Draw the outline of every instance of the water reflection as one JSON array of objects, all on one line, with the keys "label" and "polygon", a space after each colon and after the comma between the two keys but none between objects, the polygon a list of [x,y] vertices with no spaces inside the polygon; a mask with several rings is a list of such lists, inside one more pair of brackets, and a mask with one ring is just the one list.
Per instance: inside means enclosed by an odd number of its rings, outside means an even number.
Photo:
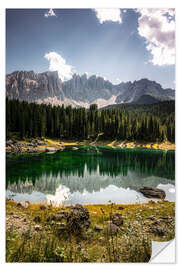
[{"label": "water reflection", "polygon": [[[174,188],[174,177],[175,171],[174,166],[174,152],[172,151],[129,150],[119,150],[99,147],[97,152],[97,148],[88,149],[82,146],[79,150],[74,151],[70,149],[62,152],[49,155],[43,154],[35,156],[29,155],[21,156],[7,159],[7,168],[6,172],[7,178],[7,196],[9,197],[14,193],[13,200],[19,200],[24,198],[32,202],[44,201],[53,202],[59,204],[64,203],[68,204],[81,203],[106,203],[110,200],[119,203],[129,203],[136,202],[138,197],[142,202],[147,200],[136,190],[143,186],[147,186],[157,187],[160,183],[163,188]],[[166,190],[167,194],[175,194]],[[175,197],[169,197],[171,201]]]}]

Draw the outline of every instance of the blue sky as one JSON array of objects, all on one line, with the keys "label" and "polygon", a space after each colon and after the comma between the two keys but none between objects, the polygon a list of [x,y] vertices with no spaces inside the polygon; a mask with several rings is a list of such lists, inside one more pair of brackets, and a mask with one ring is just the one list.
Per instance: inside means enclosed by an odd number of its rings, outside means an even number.
[{"label": "blue sky", "polygon": [[43,72],[49,70],[58,70],[61,80],[68,80],[74,73],[82,74],[86,72],[90,75],[95,74],[102,76],[114,83],[117,84],[121,81],[132,81],[144,78],[157,81],[165,88],[169,87],[174,88],[175,64],[175,55],[174,34],[175,30],[174,13],[173,9],[164,10],[160,9],[142,9],[138,10],[128,9],[100,9],[96,10],[90,9],[10,9],[6,10],[6,72],[10,73],[16,70],[33,70],[36,72]]}]

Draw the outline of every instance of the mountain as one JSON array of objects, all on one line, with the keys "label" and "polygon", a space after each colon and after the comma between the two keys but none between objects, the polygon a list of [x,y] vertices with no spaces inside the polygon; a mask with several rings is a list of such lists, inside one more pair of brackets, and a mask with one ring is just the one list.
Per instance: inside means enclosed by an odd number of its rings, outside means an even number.
[{"label": "mountain", "polygon": [[33,71],[16,71],[6,76],[6,94],[9,99],[16,99],[39,103],[49,103],[57,105],[65,104],[68,105],[89,107],[90,104],[96,103],[100,107],[106,106],[112,104],[131,103],[144,104],[149,104],[161,101],[170,100],[175,100],[175,91],[171,89],[163,89],[160,84],[156,83],[155,81],[151,81],[147,79],[143,79],[132,82],[121,83],[117,85],[113,85],[110,81],[104,79],[104,78],[93,75],[88,78],[86,74],[81,75],[75,74],[73,76],[70,80],[63,82],[61,80],[58,76],[58,72],[52,72],[36,73]]},{"label": "mountain", "polygon": [[160,102],[162,100],[157,99],[150,95],[144,95],[140,96],[140,98],[136,101],[132,102],[132,103],[139,104],[152,104]]}]

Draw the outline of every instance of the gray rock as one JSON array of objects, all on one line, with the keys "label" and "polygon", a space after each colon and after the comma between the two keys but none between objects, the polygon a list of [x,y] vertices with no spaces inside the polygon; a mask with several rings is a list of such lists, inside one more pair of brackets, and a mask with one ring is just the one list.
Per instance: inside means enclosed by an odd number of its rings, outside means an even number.
[{"label": "gray rock", "polygon": [[72,207],[71,211],[68,216],[67,219],[67,225],[69,230],[75,232],[80,231],[84,229],[87,230],[89,228],[90,224],[91,223],[89,218],[90,218],[88,209],[79,204],[77,204],[73,207]]},{"label": "gray rock", "polygon": [[123,219],[121,214],[119,213],[114,213],[112,216],[112,223],[118,226],[124,225],[123,224]]},{"label": "gray rock", "polygon": [[166,194],[164,190],[156,188],[148,187],[142,187],[144,188],[140,188],[139,191],[140,192],[146,197],[149,198],[157,198],[164,199],[166,196]]}]

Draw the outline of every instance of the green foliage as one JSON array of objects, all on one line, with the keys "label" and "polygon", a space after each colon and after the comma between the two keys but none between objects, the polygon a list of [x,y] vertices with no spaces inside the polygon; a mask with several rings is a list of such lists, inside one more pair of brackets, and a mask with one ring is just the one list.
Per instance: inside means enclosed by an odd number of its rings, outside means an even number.
[{"label": "green foliage", "polygon": [[109,109],[100,110],[98,111],[96,104],[92,104],[89,109],[81,108],[76,108],[60,106],[52,106],[43,104],[39,105],[34,103],[28,103],[24,101],[14,100],[10,100],[6,99],[6,134],[9,139],[11,132],[19,132],[20,138],[43,137],[70,139],[92,139],[97,138],[98,134],[102,134],[101,138],[106,140],[110,139],[127,140],[142,140],[148,142],[170,140],[168,141],[175,142],[175,114],[174,101],[162,102],[158,104],[146,105],[125,105]]}]

